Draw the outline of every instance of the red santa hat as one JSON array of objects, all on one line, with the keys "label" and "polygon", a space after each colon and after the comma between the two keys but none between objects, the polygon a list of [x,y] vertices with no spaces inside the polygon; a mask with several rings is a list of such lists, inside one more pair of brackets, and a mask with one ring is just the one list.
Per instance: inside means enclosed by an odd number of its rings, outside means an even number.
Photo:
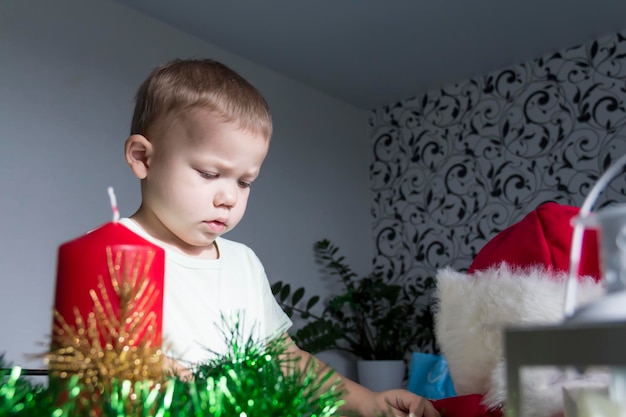
[{"label": "red santa hat", "polygon": [[[504,355],[502,343],[502,328],[509,325],[558,323],[564,316],[565,285],[568,275],[571,243],[573,231],[572,218],[578,214],[579,208],[553,203],[545,203],[526,215],[523,219],[498,234],[482,248],[465,274],[449,268],[439,270],[436,277],[437,287],[435,291],[435,332],[442,354],[446,357],[457,394],[464,396],[477,393],[482,396],[481,402],[488,409],[496,409],[506,399],[506,387],[504,375]],[[569,377],[560,370],[545,371],[534,373],[532,383],[524,386],[526,404],[533,404],[533,410],[525,410],[528,416],[540,417],[549,416],[562,411],[562,387]],[[599,281],[601,275],[598,259],[597,232],[587,229],[584,234],[580,265],[578,300],[579,304],[595,299],[604,292]]]},{"label": "red santa hat", "polygon": [[[570,251],[573,231],[572,220],[579,212],[579,208],[550,202],[541,205],[525,216],[522,220],[499,233],[480,250],[467,271],[471,274],[479,270],[485,270],[504,262],[513,267],[524,267],[543,266],[547,272],[560,273],[569,271]],[[593,230],[585,230],[579,272],[580,276],[591,276],[597,281],[600,276],[597,240],[597,233]]]}]

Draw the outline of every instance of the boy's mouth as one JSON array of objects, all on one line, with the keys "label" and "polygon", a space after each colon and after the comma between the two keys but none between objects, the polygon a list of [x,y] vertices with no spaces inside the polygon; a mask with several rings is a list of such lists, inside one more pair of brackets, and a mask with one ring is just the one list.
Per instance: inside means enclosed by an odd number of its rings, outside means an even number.
[{"label": "boy's mouth", "polygon": [[218,233],[223,232],[226,228],[227,227],[225,219],[214,219],[216,220],[204,221],[204,222],[213,232],[217,232]]}]

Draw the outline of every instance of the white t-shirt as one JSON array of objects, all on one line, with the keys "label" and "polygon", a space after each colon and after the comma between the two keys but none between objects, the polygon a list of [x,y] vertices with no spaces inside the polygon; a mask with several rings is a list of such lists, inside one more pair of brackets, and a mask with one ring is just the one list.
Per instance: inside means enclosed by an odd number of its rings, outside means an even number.
[{"label": "white t-shirt", "polygon": [[[231,335],[232,325],[225,325],[222,317],[233,320],[239,318],[239,328],[245,342],[251,337],[258,341],[263,341],[280,336],[293,324],[278,304],[273,295],[262,264],[253,251],[245,245],[218,237],[216,241],[220,257],[214,260],[201,259],[165,249],[165,272],[162,337],[164,353],[186,366],[205,362],[216,354],[224,354],[229,347],[226,343],[227,335]],[[131,219],[125,218],[119,221],[134,232],[147,240],[159,245],[144,229]]]}]

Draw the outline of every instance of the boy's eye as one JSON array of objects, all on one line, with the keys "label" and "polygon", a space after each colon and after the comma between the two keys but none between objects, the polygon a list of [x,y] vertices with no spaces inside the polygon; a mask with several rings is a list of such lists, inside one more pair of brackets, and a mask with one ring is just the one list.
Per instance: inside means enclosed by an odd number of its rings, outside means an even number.
[{"label": "boy's eye", "polygon": [[[198,173],[202,178],[207,179],[215,179],[219,178],[219,174],[216,174],[203,171],[197,170]],[[240,180],[239,182],[238,180],[238,186],[243,189],[246,189],[251,187],[251,182],[244,181]]]},{"label": "boy's eye", "polygon": [[202,178],[209,179],[214,179],[218,177],[218,176],[219,175],[206,172],[201,171],[197,171]]}]

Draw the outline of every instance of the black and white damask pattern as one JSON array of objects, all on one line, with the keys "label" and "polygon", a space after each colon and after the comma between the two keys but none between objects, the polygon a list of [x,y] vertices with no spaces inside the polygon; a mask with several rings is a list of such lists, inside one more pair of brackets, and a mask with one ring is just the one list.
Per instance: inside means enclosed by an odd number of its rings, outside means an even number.
[{"label": "black and white damask pattern", "polygon": [[[438,268],[449,266],[464,271],[482,246],[500,231],[519,220],[541,203],[551,201],[579,207],[600,175],[626,151],[626,39],[621,33],[612,36],[484,76],[454,85],[374,111],[370,120],[373,151],[371,178],[374,198],[372,208],[374,236],[376,245],[375,269],[394,279],[421,279],[434,276]],[[598,202],[596,209],[611,202],[626,202],[626,180],[621,176],[613,180]]]}]

